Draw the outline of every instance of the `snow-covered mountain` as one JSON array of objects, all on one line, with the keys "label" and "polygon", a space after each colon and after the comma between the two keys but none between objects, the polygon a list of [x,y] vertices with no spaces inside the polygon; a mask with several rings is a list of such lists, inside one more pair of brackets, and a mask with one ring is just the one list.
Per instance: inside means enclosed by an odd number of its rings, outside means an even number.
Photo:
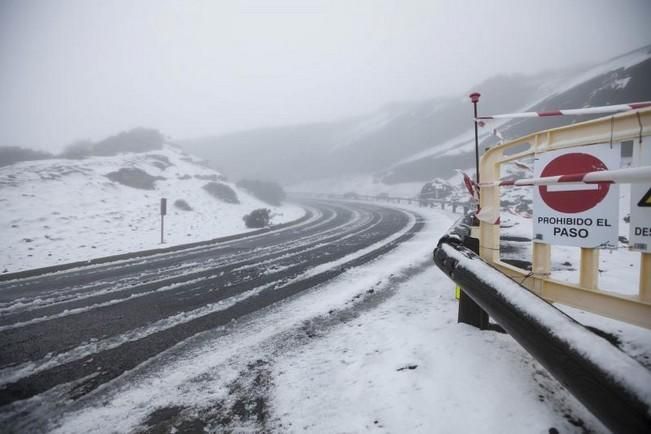
[{"label": "snow-covered mountain", "polygon": [[257,208],[270,208],[275,214],[273,224],[298,218],[303,214],[302,209],[289,205],[273,207],[252,196],[231,183],[220,173],[204,165],[202,161],[169,144],[160,149],[142,153],[124,153],[113,156],[96,156],[83,159],[51,159],[17,163],[0,168],[0,224],[3,242],[0,251],[0,272],[7,272],[140,250],[160,247],[160,198],[169,200],[165,225],[165,246],[193,242],[246,231],[242,216]]},{"label": "snow-covered mountain", "polygon": [[[185,148],[205,158],[218,168],[237,177],[255,176],[293,185],[295,190],[304,190],[309,187],[318,188],[336,184],[339,192],[357,188],[360,193],[413,190],[409,185],[420,185],[436,177],[448,179],[455,174],[455,169],[474,167],[472,108],[466,92],[453,98],[441,98],[387,105],[374,113],[337,122],[253,130],[216,137],[191,140],[181,143]],[[481,92],[480,115],[517,111],[558,109],[621,103],[651,99],[651,46],[647,46],[592,67],[544,73],[534,76],[499,76],[479,84],[471,89]],[[584,117],[580,119],[561,118],[527,119],[500,125],[504,137],[515,137],[533,131],[591,118]],[[496,139],[483,131],[482,148],[496,143]]]},{"label": "snow-covered mountain", "polygon": [[[651,74],[651,45],[613,59],[582,72],[561,77],[553,75],[541,82],[538,96],[517,109],[519,111],[543,111],[559,109],[607,105],[651,100],[651,83],[648,79]],[[454,175],[454,168],[469,168],[474,166],[474,131],[472,123],[456,136],[448,140],[440,141],[417,154],[408,156],[391,167],[377,175],[384,182],[390,184],[413,181],[415,177],[420,180],[429,179],[433,170],[440,176],[447,177]],[[592,115],[575,117],[552,117],[519,119],[497,123],[491,123],[490,128],[497,127],[505,139],[515,138],[532,132],[596,118],[603,115]],[[498,139],[487,131],[480,131],[480,145],[482,149],[497,143]],[[483,95],[480,104],[480,114],[495,114],[500,112],[486,109]]]}]

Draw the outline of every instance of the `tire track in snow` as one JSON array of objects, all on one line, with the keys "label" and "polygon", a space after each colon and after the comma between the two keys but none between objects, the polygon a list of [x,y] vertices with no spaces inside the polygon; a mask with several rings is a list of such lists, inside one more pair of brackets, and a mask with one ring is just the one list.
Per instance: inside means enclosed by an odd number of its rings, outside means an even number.
[{"label": "tire track in snow", "polygon": [[[380,215],[379,221],[358,231],[343,231],[336,237],[320,238],[308,251],[300,252],[293,256],[279,255],[275,262],[272,257],[262,263],[257,275],[249,276],[247,267],[234,271],[230,284],[214,292],[203,282],[191,285],[174,297],[164,297],[159,304],[147,306],[152,310],[144,321],[129,323],[130,327],[122,333],[113,333],[110,329],[104,330],[106,335],[83,341],[76,340],[67,352],[46,355],[38,361],[31,358],[21,365],[15,358],[2,372],[2,378],[11,382],[0,385],[0,405],[18,409],[20,402],[62,385],[75,383],[75,387],[65,392],[66,397],[77,397],[89,392],[188,338],[201,332],[227,323],[334,277],[349,267],[362,264],[393,248],[410,237],[422,227],[422,223],[406,212],[375,206],[364,206],[355,204],[348,207],[358,209],[360,214],[367,214],[373,210]],[[39,336],[22,337],[13,341],[7,352],[20,351],[22,345],[29,345],[35,339],[34,346],[47,345]],[[55,333],[50,334],[51,339],[65,337],[70,329],[62,326],[61,319],[47,321]],[[127,309],[123,314],[133,319],[138,312],[142,312],[143,306],[131,307],[131,301],[121,303]],[[103,319],[95,317],[96,330],[102,332]],[[315,207],[328,209],[333,204],[314,202]],[[317,232],[303,235],[317,239],[321,235]],[[336,213],[342,213],[340,207]]]},{"label": "tire track in snow", "polygon": [[[111,290],[86,291],[76,297],[68,297],[64,300],[48,303],[40,303],[30,309],[5,312],[0,318],[0,331],[74,314],[95,307],[100,307],[124,301],[139,295],[143,295],[154,292],[163,287],[178,287],[178,283],[204,278],[208,279],[220,276],[227,272],[240,271],[265,262],[272,263],[273,259],[279,259],[281,255],[287,257],[315,248],[320,244],[341,236],[343,230],[351,231],[363,227],[375,224],[371,221],[373,216],[369,214],[360,219],[359,213],[355,210],[352,220],[323,231],[317,235],[304,238],[297,242],[291,242],[234,255],[224,258],[219,258],[212,262],[195,262],[189,267],[202,271],[191,271],[183,273],[170,273],[168,269],[158,270],[151,274],[157,277],[162,273],[173,277],[160,278],[141,283],[140,278],[134,282],[129,281],[125,282],[121,281]],[[262,255],[253,260],[250,259],[253,253]],[[335,237],[329,235],[335,232],[340,232]],[[333,219],[329,217],[328,222]]]}]

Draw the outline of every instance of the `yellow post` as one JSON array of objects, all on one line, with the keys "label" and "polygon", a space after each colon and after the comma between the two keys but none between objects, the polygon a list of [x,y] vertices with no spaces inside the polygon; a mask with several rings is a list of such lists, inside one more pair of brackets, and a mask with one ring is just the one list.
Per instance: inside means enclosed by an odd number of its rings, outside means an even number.
[{"label": "yellow post", "polygon": [[[494,263],[499,260],[500,228],[500,224],[493,224],[492,222],[480,221],[480,242],[479,255],[484,259],[490,263]],[[486,154],[481,158],[480,169],[481,177],[482,181],[488,183],[498,181],[500,173],[499,166],[497,163],[498,155],[494,154]],[[498,217],[500,210],[500,195],[499,186],[483,186],[480,191],[480,204],[482,209],[493,209]]]},{"label": "yellow post", "polygon": [[599,274],[598,270],[599,264],[599,250],[595,248],[581,248],[580,265],[580,278],[579,285],[584,288],[591,289],[598,289],[598,280]]},{"label": "yellow post", "polygon": [[651,253],[644,252],[641,253],[640,272],[639,297],[641,301],[651,302]]},{"label": "yellow post", "polygon": [[542,297],[544,282],[542,279],[548,278],[551,272],[551,245],[545,243],[533,242],[532,263],[532,271],[534,279],[533,291]]}]

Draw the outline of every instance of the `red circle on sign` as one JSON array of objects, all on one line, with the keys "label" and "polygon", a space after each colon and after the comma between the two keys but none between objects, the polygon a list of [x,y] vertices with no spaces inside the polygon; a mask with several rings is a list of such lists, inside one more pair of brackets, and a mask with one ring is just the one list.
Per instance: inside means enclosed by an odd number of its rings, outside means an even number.
[{"label": "red circle on sign", "polygon": [[[566,185],[567,191],[549,191],[548,186],[544,185],[539,187],[539,192],[543,201],[551,208],[559,212],[566,213],[577,213],[587,211],[595,206],[604,199],[609,190],[609,184],[605,183],[591,184],[596,188],[589,190],[582,189],[572,190],[572,185],[584,185],[582,184],[570,184]],[[541,173],[540,177],[547,177],[573,174],[597,171],[607,170],[607,166],[599,159],[590,154],[580,153],[571,153],[561,155],[548,163]]]}]

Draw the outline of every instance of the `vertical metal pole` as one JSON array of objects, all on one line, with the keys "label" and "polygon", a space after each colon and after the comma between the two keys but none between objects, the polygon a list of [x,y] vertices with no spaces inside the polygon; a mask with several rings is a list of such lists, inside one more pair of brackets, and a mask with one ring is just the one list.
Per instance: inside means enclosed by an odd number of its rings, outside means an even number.
[{"label": "vertical metal pole", "polygon": [[[483,330],[489,328],[489,319],[488,315],[473,299],[468,296],[462,287],[459,301],[458,314],[458,322],[468,324]],[[479,173],[478,129],[476,120],[477,114],[477,103],[481,94],[475,92],[468,96],[473,104],[474,114],[473,120],[475,136],[475,159],[476,177],[477,189],[480,180]],[[474,238],[469,235],[463,239],[463,244],[477,254],[479,253],[480,241],[478,238]],[[473,226],[477,226],[478,222],[475,216]],[[479,211],[479,203],[477,203],[477,211]]]},{"label": "vertical metal pole", "polygon": [[164,244],[164,216],[166,215],[167,207],[167,199],[165,198],[161,198],[160,204],[161,224],[161,244]]},{"label": "vertical metal pole", "polygon": [[478,114],[477,105],[480,96],[481,96],[479,92],[474,92],[469,96],[473,104],[474,114],[473,121],[474,125],[475,143],[475,152],[476,174],[476,181],[478,185],[480,181],[479,170],[479,156],[478,133],[478,127],[476,119]]}]

